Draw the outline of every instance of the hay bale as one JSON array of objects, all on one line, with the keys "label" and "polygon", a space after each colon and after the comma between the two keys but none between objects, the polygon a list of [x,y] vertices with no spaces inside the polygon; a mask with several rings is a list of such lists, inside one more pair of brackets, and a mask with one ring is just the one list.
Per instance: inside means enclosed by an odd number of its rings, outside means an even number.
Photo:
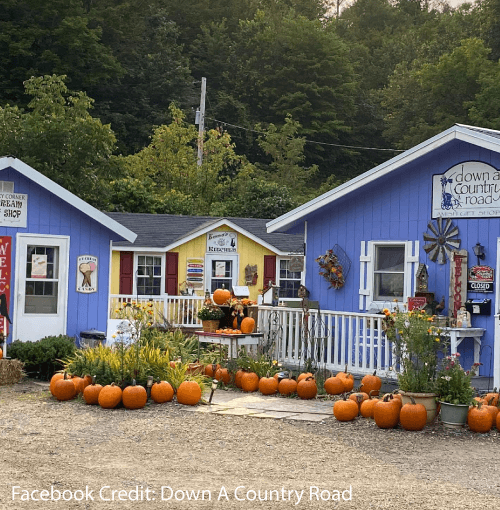
[{"label": "hay bale", "polygon": [[20,360],[16,359],[0,359],[0,386],[5,385],[9,385],[18,383],[25,375],[23,368],[24,364]]}]

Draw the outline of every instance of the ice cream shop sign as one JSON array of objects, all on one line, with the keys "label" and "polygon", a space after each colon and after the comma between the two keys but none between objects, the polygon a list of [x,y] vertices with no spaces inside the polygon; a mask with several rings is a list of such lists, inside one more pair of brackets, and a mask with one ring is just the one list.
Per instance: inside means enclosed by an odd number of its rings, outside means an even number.
[{"label": "ice cream shop sign", "polygon": [[77,259],[76,291],[80,293],[92,293],[97,292],[98,260],[97,257],[89,255],[80,255]]},{"label": "ice cream shop sign", "polygon": [[433,218],[442,217],[500,217],[500,171],[488,164],[475,161],[455,165],[444,173],[433,176],[433,189],[432,212]]}]

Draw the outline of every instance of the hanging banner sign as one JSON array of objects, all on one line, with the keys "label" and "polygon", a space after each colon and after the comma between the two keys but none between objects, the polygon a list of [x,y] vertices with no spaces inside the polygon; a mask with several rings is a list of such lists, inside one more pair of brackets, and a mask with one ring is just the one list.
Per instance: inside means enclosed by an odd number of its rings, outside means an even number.
[{"label": "hanging banner sign", "polygon": [[217,231],[215,232],[211,232],[207,234],[207,253],[237,253],[237,234],[234,232],[221,232]]},{"label": "hanging banner sign", "polygon": [[7,193],[0,193],[0,225],[8,227],[27,228],[27,206],[28,196],[27,194]]},{"label": "hanging banner sign", "polygon": [[455,250],[451,252],[450,261],[450,286],[448,316],[456,318],[459,310],[465,303],[467,295],[467,266],[468,254],[467,250]]},{"label": "hanging banner sign", "polygon": [[8,329],[10,321],[9,314],[11,291],[10,293],[11,270],[11,250],[12,240],[11,236],[1,236],[0,239],[0,333],[4,333],[5,339],[8,335]]},{"label": "hanging banner sign", "polygon": [[97,292],[98,268],[98,258],[90,255],[80,255],[77,259],[76,291],[80,293],[93,293]]},{"label": "hanging banner sign", "polygon": [[443,174],[433,175],[432,208],[432,218],[443,217],[500,217],[500,171],[488,164],[476,161],[472,161],[453,166]]},{"label": "hanging banner sign", "polygon": [[470,268],[468,274],[468,291],[473,292],[493,292],[494,272],[493,268],[489,266],[481,266],[477,265]]},{"label": "hanging banner sign", "polygon": [[189,288],[196,289],[203,289],[204,275],[204,258],[187,258],[186,281]]},{"label": "hanging banner sign", "polygon": [[32,254],[31,269],[31,278],[47,278],[47,255],[43,254]]}]

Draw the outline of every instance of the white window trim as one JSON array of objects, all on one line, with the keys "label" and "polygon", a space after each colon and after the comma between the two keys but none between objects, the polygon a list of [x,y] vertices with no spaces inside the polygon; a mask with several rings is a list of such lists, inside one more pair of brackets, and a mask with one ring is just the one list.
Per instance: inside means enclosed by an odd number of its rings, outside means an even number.
[{"label": "white window trim", "polygon": [[[139,296],[137,289],[138,267],[138,257],[140,256],[161,257],[161,272],[160,295],[165,295],[165,267],[166,263],[165,259],[166,257],[165,253],[151,252],[134,252],[134,257],[133,268],[134,272],[133,283],[133,296]],[[159,296],[157,295],[147,295],[141,294],[140,297]]]},{"label": "white window trim", "polygon": [[[416,283],[416,272],[418,268],[419,241],[400,241],[392,240],[388,241],[361,241],[360,264],[359,310],[363,311],[367,311],[371,309],[376,309],[380,311],[384,308],[395,309],[393,308],[403,309],[404,305],[408,302],[408,297],[413,295]],[[374,268],[376,246],[401,246],[402,244],[405,248],[404,277],[404,285],[402,302],[386,301],[378,301],[374,300]]]},{"label": "white window trim", "polygon": [[[281,281],[280,274],[280,261],[283,260],[289,260],[293,257],[291,256],[286,256],[278,257],[277,255],[276,260],[276,286],[280,286]],[[304,268],[301,272],[301,274],[300,281],[301,285],[305,285],[305,256],[304,258]],[[301,298],[280,298],[280,299],[288,301],[301,301]],[[298,255],[301,256],[303,255]]]},{"label": "white window trim", "polygon": [[233,261],[233,287],[239,285],[239,253],[223,254],[219,254],[207,253],[205,256],[205,289],[210,289],[212,277],[211,278],[212,261],[215,260],[225,261],[229,260]]}]

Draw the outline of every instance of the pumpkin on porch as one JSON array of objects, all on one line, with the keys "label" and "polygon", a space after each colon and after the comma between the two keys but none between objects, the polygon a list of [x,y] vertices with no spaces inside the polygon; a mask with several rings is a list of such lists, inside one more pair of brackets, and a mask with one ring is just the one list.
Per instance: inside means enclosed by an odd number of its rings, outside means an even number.
[{"label": "pumpkin on porch", "polygon": [[254,331],[255,327],[255,320],[251,317],[245,317],[241,322],[240,331],[245,334],[250,334]]},{"label": "pumpkin on porch", "polygon": [[216,289],[213,294],[213,301],[218,305],[223,305],[228,302],[231,296],[231,294],[229,290],[221,288],[222,289]]}]

